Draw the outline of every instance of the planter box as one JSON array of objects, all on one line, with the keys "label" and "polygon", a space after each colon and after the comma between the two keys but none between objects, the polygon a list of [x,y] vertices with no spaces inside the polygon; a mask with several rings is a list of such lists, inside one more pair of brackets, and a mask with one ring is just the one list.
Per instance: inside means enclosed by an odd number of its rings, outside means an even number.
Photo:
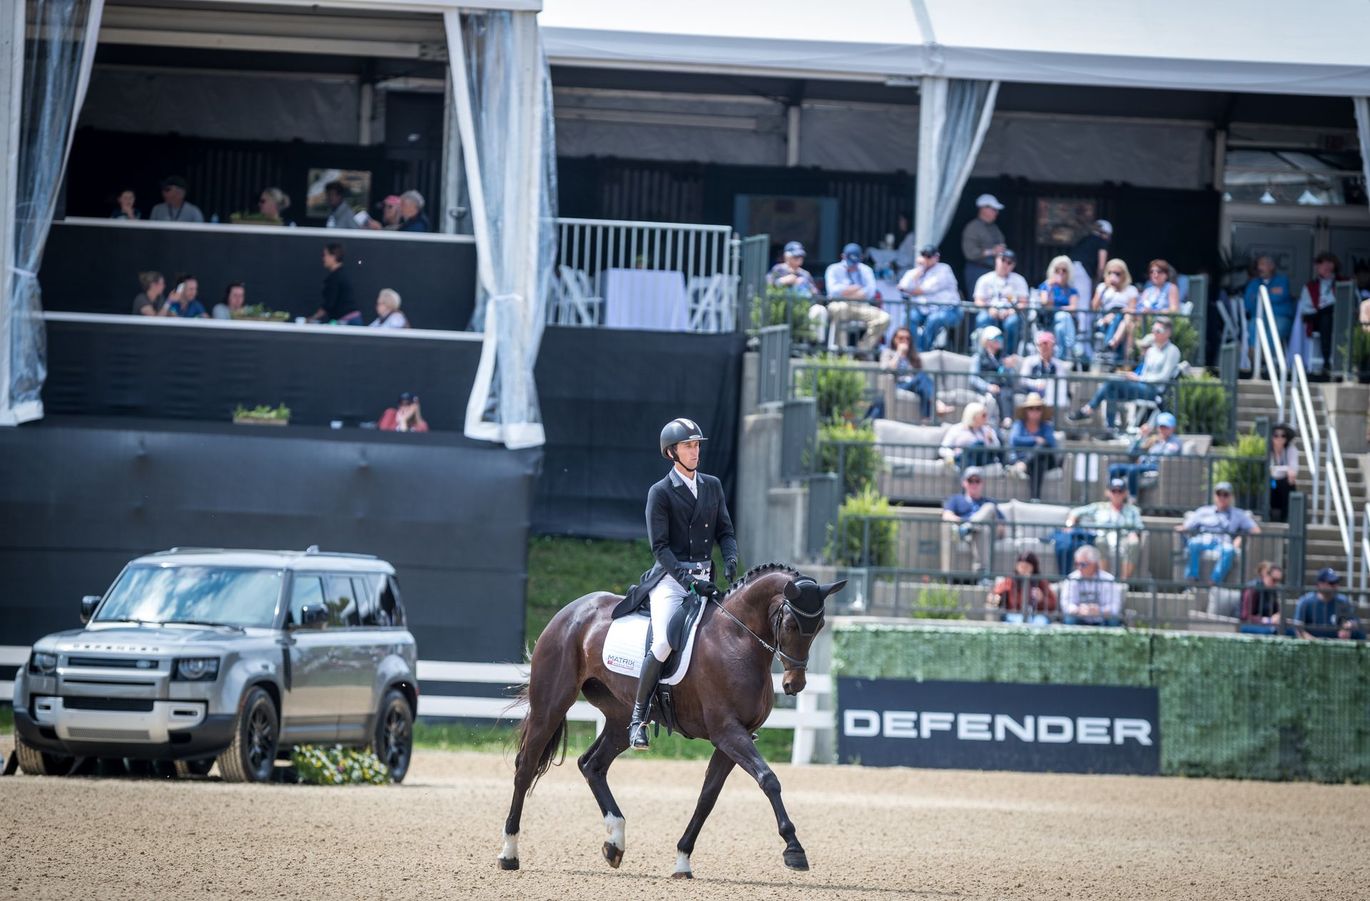
[{"label": "planter box", "polygon": [[236,425],[282,426],[289,425],[289,419],[246,417],[234,416],[232,422]]}]

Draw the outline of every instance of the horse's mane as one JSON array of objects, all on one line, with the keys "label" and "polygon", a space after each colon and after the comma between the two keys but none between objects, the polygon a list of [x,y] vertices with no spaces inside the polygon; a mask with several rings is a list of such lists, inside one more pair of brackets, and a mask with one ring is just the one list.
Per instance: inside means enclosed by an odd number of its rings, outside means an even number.
[{"label": "horse's mane", "polygon": [[741,589],[760,576],[776,572],[782,572],[797,578],[803,577],[802,573],[788,564],[777,562],[771,562],[752,567],[730,585],[727,592],[729,594]]}]

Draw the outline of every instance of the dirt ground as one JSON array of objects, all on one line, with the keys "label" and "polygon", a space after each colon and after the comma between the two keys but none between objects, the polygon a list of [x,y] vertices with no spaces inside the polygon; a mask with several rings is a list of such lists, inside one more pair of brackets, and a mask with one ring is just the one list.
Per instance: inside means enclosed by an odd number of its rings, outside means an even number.
[{"label": "dirt ground", "polygon": [[695,849],[693,882],[671,880],[675,842],[692,812],[705,763],[624,758],[609,772],[627,819],[627,853],[620,870],[611,870],[599,855],[605,833],[596,807],[572,760],[548,774],[529,799],[521,837],[521,871],[501,872],[495,866],[511,785],[512,763],[501,755],[419,752],[405,785],[388,787],[240,786],[206,781],[11,777],[0,781],[0,896],[29,899],[285,898],[737,899],[842,898],[1330,899],[1370,897],[1370,866],[1363,848],[1370,819],[1370,787],[1147,778],[777,766],[785,798],[813,867],[807,874],[786,871],[770,807],[753,781],[735,770]]}]

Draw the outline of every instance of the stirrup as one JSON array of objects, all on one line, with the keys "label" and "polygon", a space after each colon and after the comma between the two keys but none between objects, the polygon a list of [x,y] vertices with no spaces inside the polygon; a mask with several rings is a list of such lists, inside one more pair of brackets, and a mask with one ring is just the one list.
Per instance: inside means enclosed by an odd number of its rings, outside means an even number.
[{"label": "stirrup", "polygon": [[632,750],[641,751],[650,749],[650,743],[648,735],[648,724],[645,720],[632,723],[629,730],[629,745]]}]

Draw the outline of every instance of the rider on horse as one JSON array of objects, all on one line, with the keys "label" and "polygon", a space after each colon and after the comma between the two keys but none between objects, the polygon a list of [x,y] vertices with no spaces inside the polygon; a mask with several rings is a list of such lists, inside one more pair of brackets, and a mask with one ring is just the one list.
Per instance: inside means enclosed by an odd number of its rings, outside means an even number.
[{"label": "rider on horse", "polygon": [[690,419],[676,418],[661,429],[660,453],[674,464],[668,474],[650,488],[646,508],[649,539],[656,563],[643,580],[641,590],[648,591],[653,639],[650,654],[644,657],[629,733],[630,746],[635,750],[648,750],[647,722],[651,700],[662,666],[672,651],[668,633],[672,618],[690,591],[706,599],[718,594],[712,575],[712,553],[715,542],[720,546],[725,562],[725,578],[730,584],[737,573],[738,547],[720,481],[716,477],[697,472],[701,442],[706,440],[699,426]]}]

